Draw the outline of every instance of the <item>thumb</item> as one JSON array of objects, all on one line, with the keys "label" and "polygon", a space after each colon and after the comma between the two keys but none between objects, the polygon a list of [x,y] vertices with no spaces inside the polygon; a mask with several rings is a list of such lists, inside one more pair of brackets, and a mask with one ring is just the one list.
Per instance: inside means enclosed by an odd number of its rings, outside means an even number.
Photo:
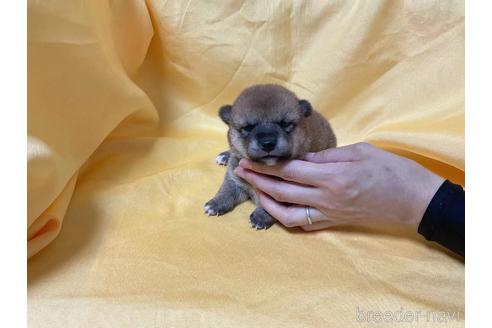
[{"label": "thumb", "polygon": [[349,162],[361,160],[363,156],[372,146],[366,143],[358,143],[337,148],[331,148],[314,153],[306,153],[303,158],[304,160],[315,163],[345,162]]}]

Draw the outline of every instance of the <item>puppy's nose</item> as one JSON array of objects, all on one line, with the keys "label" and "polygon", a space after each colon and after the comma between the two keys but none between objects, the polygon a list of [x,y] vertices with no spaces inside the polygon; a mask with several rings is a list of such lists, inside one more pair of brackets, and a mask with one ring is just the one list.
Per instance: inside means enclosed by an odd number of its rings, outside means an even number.
[{"label": "puppy's nose", "polygon": [[258,138],[258,142],[262,150],[268,152],[272,151],[275,147],[277,143],[277,136],[270,134],[266,135],[259,135]]}]

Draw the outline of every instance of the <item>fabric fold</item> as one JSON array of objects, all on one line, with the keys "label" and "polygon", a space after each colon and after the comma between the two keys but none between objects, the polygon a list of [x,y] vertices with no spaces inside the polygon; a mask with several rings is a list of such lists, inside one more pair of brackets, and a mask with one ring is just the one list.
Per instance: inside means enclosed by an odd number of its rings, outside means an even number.
[{"label": "fabric fold", "polygon": [[62,224],[65,210],[73,190],[74,175],[103,141],[120,123],[133,114],[145,121],[155,121],[155,109],[145,93],[130,79],[143,61],[153,35],[153,27],[144,1],[99,1],[75,2],[53,1],[47,4],[29,0],[28,5],[28,216],[28,232],[37,236],[30,241],[28,233],[28,257],[36,253],[56,237]]},{"label": "fabric fold", "polygon": [[55,200],[49,207],[30,224],[27,233],[27,257],[29,258],[34,255],[49,244],[50,242],[54,240],[60,231],[62,222],[71,198],[73,191],[75,187],[77,174],[75,174],[68,182],[66,186]]}]

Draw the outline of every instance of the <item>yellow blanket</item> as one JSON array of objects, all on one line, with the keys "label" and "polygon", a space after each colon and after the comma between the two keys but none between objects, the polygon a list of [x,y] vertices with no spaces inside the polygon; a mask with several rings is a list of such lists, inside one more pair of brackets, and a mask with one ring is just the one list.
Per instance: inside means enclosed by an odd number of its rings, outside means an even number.
[{"label": "yellow blanket", "polygon": [[341,146],[363,140],[411,158],[455,182],[464,184],[464,3],[460,1],[281,1],[76,0],[28,1],[28,258],[28,318],[30,327],[302,327],[359,327],[376,323],[391,326],[406,312],[413,313],[402,319],[424,328],[445,320],[449,326],[464,326],[464,263],[438,246],[428,243],[412,229],[397,227],[340,227],[310,234],[276,225],[267,231],[250,230],[248,217],[254,205],[246,203],[224,217],[205,217],[201,208],[219,187],[225,170],[214,163],[215,155],[226,148],[225,126],[217,116],[218,107],[232,101],[243,88],[255,83],[279,83],[308,100],[331,121]]}]

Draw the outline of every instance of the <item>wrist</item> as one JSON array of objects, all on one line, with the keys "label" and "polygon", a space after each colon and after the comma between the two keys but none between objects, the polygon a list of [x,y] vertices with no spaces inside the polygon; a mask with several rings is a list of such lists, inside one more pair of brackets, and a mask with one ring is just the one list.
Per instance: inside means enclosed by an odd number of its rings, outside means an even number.
[{"label": "wrist", "polygon": [[412,214],[409,220],[410,224],[418,226],[422,219],[428,206],[436,193],[445,180],[444,178],[435,174],[434,173],[423,168],[426,174],[423,174],[421,179],[418,179],[421,181],[415,181],[414,187],[415,201],[413,208]]}]

